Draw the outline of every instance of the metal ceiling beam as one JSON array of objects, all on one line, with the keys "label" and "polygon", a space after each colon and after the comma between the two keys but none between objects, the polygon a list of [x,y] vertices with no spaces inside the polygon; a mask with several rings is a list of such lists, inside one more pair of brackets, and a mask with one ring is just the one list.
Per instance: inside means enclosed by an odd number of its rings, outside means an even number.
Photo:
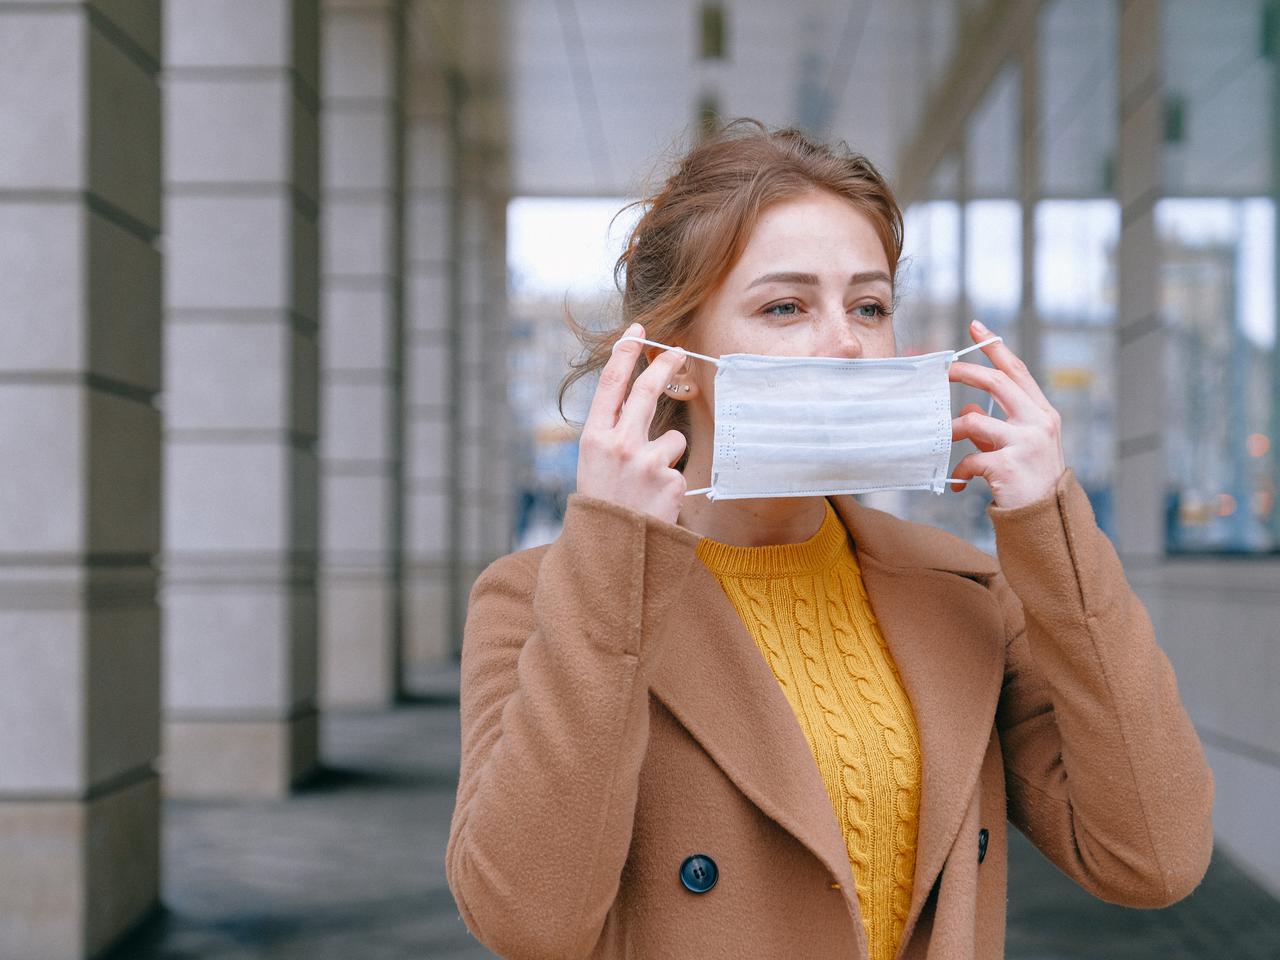
[{"label": "metal ceiling beam", "polygon": [[928,101],[915,133],[907,139],[897,158],[895,192],[902,206],[926,198],[930,177],[951,148],[961,145],[968,122],[996,77],[1034,25],[1044,0],[991,0],[982,9],[964,18],[959,28],[959,40],[948,64]]}]

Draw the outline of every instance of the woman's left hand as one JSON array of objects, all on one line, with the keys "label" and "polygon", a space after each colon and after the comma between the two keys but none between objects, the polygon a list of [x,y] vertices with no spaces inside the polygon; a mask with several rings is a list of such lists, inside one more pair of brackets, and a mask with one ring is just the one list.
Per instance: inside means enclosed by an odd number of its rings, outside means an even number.
[{"label": "woman's left hand", "polygon": [[[951,363],[948,378],[989,392],[1007,415],[1006,421],[988,415],[979,404],[967,404],[953,421],[952,440],[971,439],[981,452],[968,454],[958,462],[951,475],[960,480],[982,475],[989,483],[996,507],[1008,508],[1030,504],[1050,494],[1066,467],[1061,438],[1061,417],[1042,392],[1025,363],[1000,340],[981,348],[995,368],[959,361]],[[970,326],[970,333],[976,343],[991,336],[991,332],[976,319]]]}]

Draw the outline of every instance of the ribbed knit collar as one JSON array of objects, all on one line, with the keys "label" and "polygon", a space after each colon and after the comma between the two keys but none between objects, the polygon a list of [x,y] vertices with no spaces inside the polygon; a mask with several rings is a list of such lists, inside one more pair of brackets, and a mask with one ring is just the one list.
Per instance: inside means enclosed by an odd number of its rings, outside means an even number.
[{"label": "ribbed knit collar", "polygon": [[704,537],[697,543],[696,552],[702,562],[715,574],[733,576],[773,577],[815,572],[826,568],[833,562],[838,551],[846,545],[848,532],[829,499],[824,497],[825,513],[819,529],[808,539],[796,543],[749,546],[733,545]]}]

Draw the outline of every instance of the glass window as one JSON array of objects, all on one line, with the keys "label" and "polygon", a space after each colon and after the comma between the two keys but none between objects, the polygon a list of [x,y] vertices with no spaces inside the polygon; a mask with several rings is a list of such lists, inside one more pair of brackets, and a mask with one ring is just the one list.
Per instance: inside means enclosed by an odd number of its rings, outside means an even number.
[{"label": "glass window", "polygon": [[909,206],[904,213],[904,247],[897,280],[899,307],[895,320],[895,330],[899,351],[904,354],[918,354],[956,347],[955,340],[958,328],[956,310],[960,287],[959,267],[960,217],[958,204],[951,200],[931,200]]},{"label": "glass window", "polygon": [[[558,534],[567,500],[576,483],[578,431],[561,417],[557,402],[560,382],[581,346],[563,321],[566,308],[587,327],[615,323],[618,297],[611,268],[640,212],[633,207],[618,215],[629,201],[619,197],[516,197],[507,207],[507,267],[509,319],[512,339],[508,357],[508,391],[513,419],[517,466],[514,544],[516,549],[548,542]],[[595,389],[595,377],[581,379],[566,397],[565,412],[574,422],[584,420]]]},{"label": "glass window", "polygon": [[[965,273],[965,291],[970,314],[964,321],[977,317],[994,333],[1004,336],[1004,343],[1016,352],[1018,348],[1017,320],[1021,298],[1021,246],[1022,240],[1021,207],[1018,201],[1010,199],[971,200],[966,206],[964,229],[966,250]],[[965,341],[955,346],[969,346],[974,341],[966,335]]]},{"label": "glass window", "polygon": [[1045,200],[1037,204],[1035,220],[1036,240],[1036,309],[1041,325],[1042,390],[1063,418],[1063,444],[1066,461],[1089,496],[1101,529],[1112,535],[1111,495],[1115,446],[1114,360],[1116,300],[1116,253],[1120,222],[1119,205],[1112,199],[1087,200]]},{"label": "glass window", "polygon": [[[964,272],[964,295],[968,315],[962,318],[961,331],[966,347],[973,342],[967,335],[967,322],[976,317],[1002,337],[1011,350],[1018,350],[1016,322],[1021,298],[1021,208],[1019,202],[1019,90],[1021,70],[1011,62],[998,73],[972,116],[965,137]],[[978,399],[966,396],[962,402]]]},{"label": "glass window", "polygon": [[1168,550],[1255,552],[1277,549],[1274,521],[1275,434],[1275,205],[1270,198],[1164,198],[1155,208],[1161,260],[1160,291],[1162,318],[1169,330],[1166,454],[1169,478],[1166,539]]},{"label": "glass window", "polygon": [[1280,25],[1261,0],[1208,5],[1189,0],[1166,0],[1162,7],[1162,70],[1165,93],[1161,173],[1165,195],[1156,205],[1161,319],[1166,333],[1165,542],[1169,552],[1265,553],[1280,550],[1280,521],[1274,503],[1280,464],[1274,445],[1280,430],[1276,376],[1276,190],[1272,149],[1280,122],[1280,107],[1275,98],[1275,55]]}]

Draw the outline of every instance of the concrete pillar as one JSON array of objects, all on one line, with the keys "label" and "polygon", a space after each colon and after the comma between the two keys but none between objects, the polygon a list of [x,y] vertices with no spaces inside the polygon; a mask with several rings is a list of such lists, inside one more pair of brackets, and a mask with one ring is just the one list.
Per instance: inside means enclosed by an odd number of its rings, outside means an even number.
[{"label": "concrete pillar", "polygon": [[316,430],[318,291],[318,14],[316,5],[298,0],[167,0],[165,26],[167,276],[164,621],[166,639],[164,771],[167,792],[177,795],[282,795],[314,766],[317,750],[315,607],[317,477]]},{"label": "concrete pillar", "polygon": [[[1269,139],[1271,147],[1271,197],[1274,211],[1280,211],[1280,0],[1266,0],[1268,36],[1264,39],[1270,52],[1271,70],[1269,114]],[[1273,346],[1271,354],[1271,369],[1272,399],[1269,429],[1271,452],[1272,476],[1269,524],[1274,543],[1280,547],[1280,346]],[[1280,215],[1273,214],[1274,229],[1273,250],[1273,278],[1275,303],[1280,306]],[[1275,327],[1280,333],[1280,321]],[[1280,875],[1280,866],[1275,872]]]},{"label": "concrete pillar", "polygon": [[485,495],[484,563],[509,552],[513,546],[516,468],[513,434],[517,420],[512,410],[508,387],[511,381],[510,324],[508,315],[506,218],[510,195],[504,182],[504,188],[490,197],[489,212],[488,255],[485,262],[488,272],[486,311],[500,331],[495,348],[488,354],[486,368],[486,387],[494,417],[486,432]]},{"label": "concrete pillar", "polygon": [[1021,285],[1018,338],[1019,355],[1028,366],[1033,377],[1043,385],[1044,367],[1041,321],[1037,306],[1036,245],[1036,214],[1041,192],[1040,155],[1041,147],[1039,77],[1040,18],[1036,17],[1021,41],[1018,53],[1019,83],[1018,109],[1019,179],[1018,189],[1021,215]]},{"label": "concrete pillar", "polygon": [[393,703],[398,689],[401,627],[402,454],[403,288],[403,7],[397,0],[325,0],[323,32],[323,277],[324,333],[322,354],[320,688],[324,707],[380,707]]},{"label": "concrete pillar", "polygon": [[968,344],[972,342],[969,332],[969,325],[974,316],[968,288],[969,238],[969,216],[968,205],[971,193],[968,150],[963,142],[953,150],[956,160],[955,197],[958,218],[957,279],[956,313],[954,338],[957,343]]},{"label": "concrete pillar", "polygon": [[161,388],[160,331],[160,9],[156,0],[128,4],[0,2],[0,445],[5,476],[0,485],[0,955],[9,960],[60,960],[95,955],[150,912],[157,900],[159,869],[159,626],[154,559],[160,548],[161,415],[154,399]]},{"label": "concrete pillar", "polygon": [[458,78],[454,108],[456,112],[455,195],[458,206],[452,239],[456,264],[454,308],[450,316],[454,361],[450,367],[453,408],[450,433],[452,516],[448,627],[451,656],[458,656],[467,598],[474,579],[489,561],[511,550],[513,472],[509,439],[512,419],[507,392],[506,211],[510,196],[509,129],[503,74],[506,4],[498,2],[459,6],[455,50]]},{"label": "concrete pillar", "polygon": [[1163,431],[1166,334],[1159,312],[1159,256],[1154,211],[1160,192],[1161,140],[1161,0],[1128,0],[1120,5],[1119,70],[1119,122],[1116,183],[1122,223],[1118,247],[1118,304],[1116,358],[1116,423],[1115,540],[1118,551],[1127,556],[1156,558],[1163,554],[1166,475]]},{"label": "concrete pillar", "polygon": [[455,282],[454,222],[458,210],[454,188],[457,83],[426,36],[411,53],[411,79],[407,93],[406,234],[406,457],[406,629],[404,650],[407,670],[448,659],[455,645],[449,620],[451,572],[455,557],[452,518],[456,475],[452,427],[456,404],[451,387],[455,370],[457,325],[452,322]]},{"label": "concrete pillar", "polygon": [[[461,519],[460,581],[454,593],[455,602],[464,603],[475,577],[494,558],[511,550],[511,471],[509,441],[511,416],[508,396],[505,255],[505,210],[509,198],[504,185],[504,154],[490,142],[470,139],[463,144],[460,235],[457,255],[460,260],[460,298],[455,318],[459,324],[457,368],[460,374],[461,439],[457,454],[461,475],[457,505]],[[455,649],[460,649],[460,632],[453,639]]]}]

